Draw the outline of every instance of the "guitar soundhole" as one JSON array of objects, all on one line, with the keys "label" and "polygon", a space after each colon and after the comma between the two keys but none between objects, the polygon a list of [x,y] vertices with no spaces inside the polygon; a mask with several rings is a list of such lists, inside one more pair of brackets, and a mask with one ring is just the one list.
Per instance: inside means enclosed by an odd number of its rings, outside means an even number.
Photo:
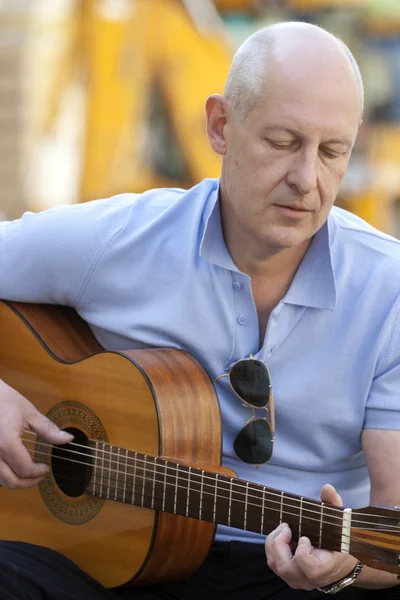
[{"label": "guitar soundhole", "polygon": [[64,430],[74,435],[74,440],[70,443],[59,446],[53,446],[51,461],[53,476],[58,486],[65,495],[74,498],[83,495],[91,477],[93,462],[90,449],[88,446],[88,437],[79,429],[72,427],[68,427]]}]

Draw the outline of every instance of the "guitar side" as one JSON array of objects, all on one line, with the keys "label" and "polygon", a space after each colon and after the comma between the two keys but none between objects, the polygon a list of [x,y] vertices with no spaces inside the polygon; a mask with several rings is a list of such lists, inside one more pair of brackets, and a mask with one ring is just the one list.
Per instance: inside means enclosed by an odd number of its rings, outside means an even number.
[{"label": "guitar side", "polygon": [[[44,414],[48,414],[63,429],[68,428],[91,439],[98,439],[146,454],[174,458],[192,464],[214,466],[217,471],[221,456],[221,424],[218,404],[212,383],[194,358],[182,351],[158,349],[133,351],[125,353],[104,352],[87,326],[72,309],[0,302],[0,378],[24,395]],[[1,538],[44,545],[59,551],[76,562],[84,570],[109,588],[125,584],[141,585],[186,577],[197,570],[207,555],[215,533],[215,524],[107,500],[94,499],[78,491],[72,497],[61,489],[53,475],[48,475],[43,483],[31,489],[14,491],[0,488]]]}]

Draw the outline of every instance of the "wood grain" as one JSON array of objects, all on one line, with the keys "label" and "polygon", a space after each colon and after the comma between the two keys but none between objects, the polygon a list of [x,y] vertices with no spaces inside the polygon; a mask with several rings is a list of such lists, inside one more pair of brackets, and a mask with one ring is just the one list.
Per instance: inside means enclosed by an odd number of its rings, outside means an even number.
[{"label": "wood grain", "polygon": [[[212,384],[193,358],[177,350],[156,350],[134,351],[127,356],[110,352],[94,355],[82,360],[85,355],[91,355],[100,348],[91,334],[86,338],[87,330],[68,309],[60,319],[61,308],[51,309],[17,304],[12,307],[0,301],[0,378],[23,394],[45,415],[54,405],[71,401],[82,403],[95,413],[105,427],[109,440],[116,445],[152,455],[164,455],[219,466],[221,445],[219,415]],[[137,583],[183,577],[197,569],[206,556],[214,534],[215,525],[164,514],[158,519],[154,511],[107,500],[98,515],[86,523],[72,526],[54,517],[45,506],[37,487],[27,490],[12,491],[0,488],[0,508],[3,539],[22,540],[54,548],[78,563],[82,568],[110,588],[136,579]],[[215,407],[208,411],[211,401]]]}]

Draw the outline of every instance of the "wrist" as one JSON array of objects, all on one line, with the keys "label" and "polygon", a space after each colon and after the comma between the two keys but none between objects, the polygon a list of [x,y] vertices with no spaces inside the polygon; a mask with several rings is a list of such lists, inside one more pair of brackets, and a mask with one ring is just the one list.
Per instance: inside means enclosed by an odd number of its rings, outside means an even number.
[{"label": "wrist", "polygon": [[400,585],[400,577],[394,574],[369,567],[365,565],[355,583],[354,582],[354,587],[368,589],[386,589]]},{"label": "wrist", "polygon": [[358,578],[364,566],[363,561],[358,560],[352,570],[346,575],[342,578],[326,586],[317,589],[322,592],[328,594],[335,594],[341,591],[345,588],[349,586],[354,584]]}]

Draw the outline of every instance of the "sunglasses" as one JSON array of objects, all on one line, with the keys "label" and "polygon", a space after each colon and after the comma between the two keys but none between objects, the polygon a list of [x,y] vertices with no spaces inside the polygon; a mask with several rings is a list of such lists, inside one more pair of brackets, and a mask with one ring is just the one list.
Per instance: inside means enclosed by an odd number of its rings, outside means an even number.
[{"label": "sunglasses", "polygon": [[[214,381],[224,377],[228,377],[231,388],[240,399],[243,405],[252,409],[252,415],[236,436],[233,445],[236,456],[245,463],[258,465],[267,463],[271,458],[273,449],[275,425],[274,412],[274,404],[269,372],[265,364],[261,361],[257,360],[250,356],[250,358],[240,360],[233,365],[227,374],[220,375]],[[255,409],[263,409],[267,412],[265,417],[256,417]]]}]

